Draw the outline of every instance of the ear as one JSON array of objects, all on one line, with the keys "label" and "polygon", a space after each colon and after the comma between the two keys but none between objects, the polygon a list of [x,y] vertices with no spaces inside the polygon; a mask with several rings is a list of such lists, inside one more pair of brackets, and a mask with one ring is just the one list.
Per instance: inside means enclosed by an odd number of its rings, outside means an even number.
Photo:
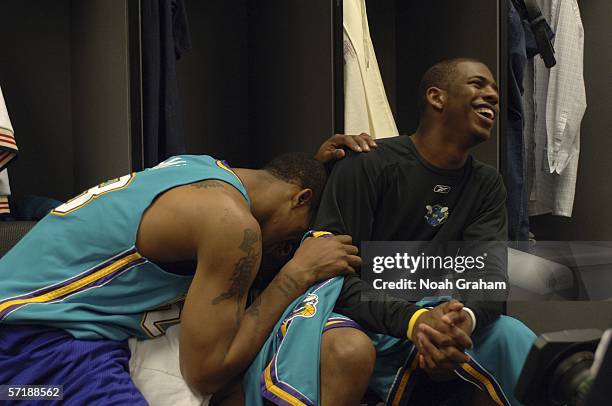
[{"label": "ear", "polygon": [[311,189],[307,188],[308,189],[303,189],[292,198],[292,206],[295,207],[300,207],[311,203],[313,197],[313,193]]},{"label": "ear", "polygon": [[445,104],[446,100],[446,92],[438,87],[429,87],[426,92],[426,98],[428,103],[436,110],[442,110]]}]

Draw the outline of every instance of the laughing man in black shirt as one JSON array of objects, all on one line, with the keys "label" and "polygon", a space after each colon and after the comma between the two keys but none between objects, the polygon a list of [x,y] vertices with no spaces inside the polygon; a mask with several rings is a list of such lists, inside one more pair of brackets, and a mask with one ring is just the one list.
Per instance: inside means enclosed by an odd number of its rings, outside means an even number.
[{"label": "laughing man in black shirt", "polygon": [[[328,181],[315,222],[315,228],[352,236],[355,246],[364,241],[507,241],[505,190],[500,176],[495,169],[476,160],[468,153],[473,147],[488,139],[499,110],[498,88],[490,71],[482,62],[469,59],[455,59],[442,62],[430,68],[423,78],[420,87],[420,125],[414,134],[379,140],[377,148],[368,153],[350,154],[336,164]],[[460,375],[481,387],[474,398],[481,404],[518,404],[511,393],[535,335],[519,321],[503,315],[504,302],[446,302],[427,312],[413,303],[379,296],[379,300],[362,301],[362,292],[373,291],[370,286],[355,275],[346,278],[334,311],[352,318],[368,331],[404,339],[399,345],[407,355],[412,347],[406,338],[416,344],[414,368],[424,381]],[[387,371],[396,371],[406,360],[393,351],[389,357],[389,340],[384,340],[386,356],[381,354],[379,340],[374,340],[378,355],[375,369],[372,342],[363,332],[349,328],[338,328],[325,333],[322,340],[321,377],[323,404],[349,404],[360,398],[368,385],[370,374],[374,370],[374,388],[381,395],[388,394],[394,375],[384,376]],[[503,263],[506,258],[500,258],[495,270],[499,280],[507,280]],[[472,370],[465,352],[473,341],[475,348],[471,355]],[[439,208],[443,215],[431,218],[432,208]],[[497,377],[499,384],[487,376],[485,368]],[[420,396],[416,387],[413,396]],[[399,396],[396,390],[391,396]]]}]

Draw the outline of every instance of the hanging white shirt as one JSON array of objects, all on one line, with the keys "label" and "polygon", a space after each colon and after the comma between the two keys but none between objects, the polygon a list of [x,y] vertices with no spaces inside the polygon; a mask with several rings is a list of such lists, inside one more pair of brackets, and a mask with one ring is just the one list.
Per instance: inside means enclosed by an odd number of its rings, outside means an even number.
[{"label": "hanging white shirt", "polygon": [[549,213],[570,217],[572,213],[577,175],[578,161],[580,149],[580,124],[586,108],[586,98],[583,74],[583,61],[584,33],[577,2],[576,0],[538,0],[543,15],[547,20],[555,33],[554,44],[557,65],[550,69],[546,68],[540,57],[530,61],[526,70],[524,103],[525,107],[525,141],[529,197],[529,215],[535,215]]},{"label": "hanging white shirt", "polygon": [[365,0],[344,0],[343,5],[344,92],[345,100],[345,133],[350,134],[368,133],[374,138],[384,138],[398,135],[396,124],[387,98],[370,35]]}]

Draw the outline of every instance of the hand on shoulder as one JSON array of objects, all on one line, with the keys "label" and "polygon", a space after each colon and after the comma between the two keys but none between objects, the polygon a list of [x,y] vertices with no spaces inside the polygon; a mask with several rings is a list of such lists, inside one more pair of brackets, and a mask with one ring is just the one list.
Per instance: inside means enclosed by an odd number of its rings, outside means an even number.
[{"label": "hand on shoulder", "polygon": [[346,147],[355,152],[368,152],[372,149],[377,147],[376,142],[367,133],[362,133],[358,135],[342,134],[336,134],[323,142],[315,156],[315,159],[323,163],[341,159],[345,157],[346,153],[342,147]]}]

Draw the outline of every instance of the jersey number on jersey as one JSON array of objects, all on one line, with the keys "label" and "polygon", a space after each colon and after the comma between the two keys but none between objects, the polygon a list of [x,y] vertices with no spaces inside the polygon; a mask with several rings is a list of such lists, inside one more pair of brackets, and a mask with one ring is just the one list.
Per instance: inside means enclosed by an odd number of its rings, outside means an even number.
[{"label": "jersey number on jersey", "polygon": [[183,302],[175,303],[166,305],[145,313],[142,320],[141,325],[146,334],[153,338],[164,334],[167,328],[179,322],[182,308]]},{"label": "jersey number on jersey", "polygon": [[130,174],[117,178],[102,183],[89,189],[54,209],[51,213],[58,215],[64,215],[81,208],[100,196],[104,194],[122,189],[128,186],[131,182],[135,175],[136,174]]}]

